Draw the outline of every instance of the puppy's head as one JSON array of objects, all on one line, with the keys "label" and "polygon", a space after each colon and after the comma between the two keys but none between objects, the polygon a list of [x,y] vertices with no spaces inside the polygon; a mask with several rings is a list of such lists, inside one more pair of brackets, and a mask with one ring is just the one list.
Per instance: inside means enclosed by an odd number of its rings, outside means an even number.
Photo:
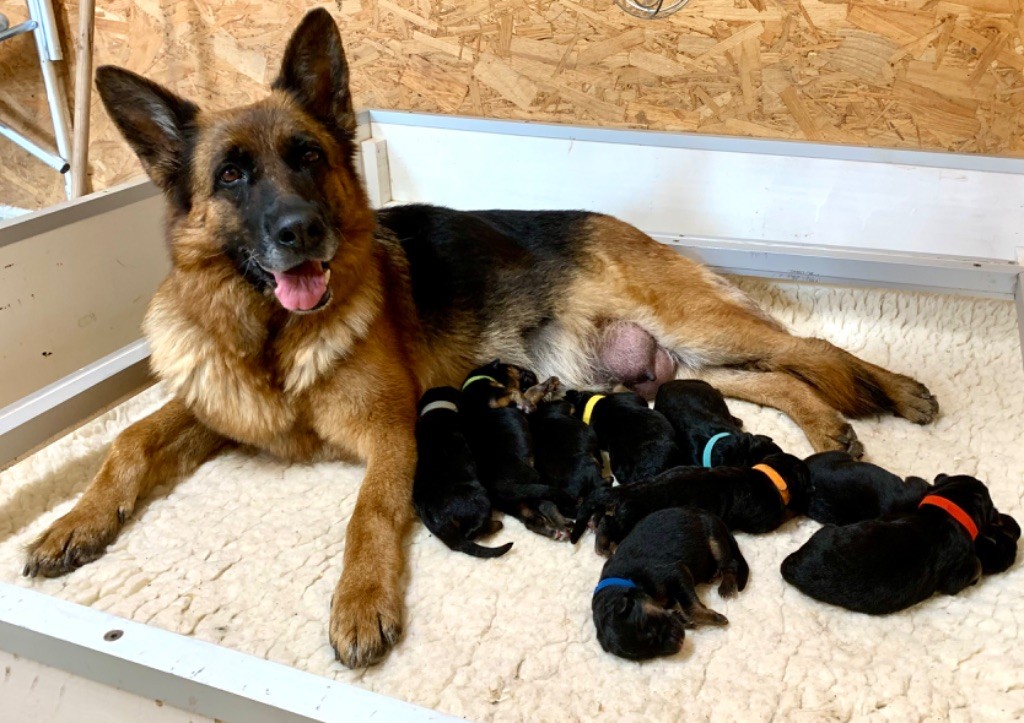
[{"label": "puppy's head", "polygon": [[436,402],[448,402],[457,405],[459,400],[459,391],[453,387],[447,386],[442,387],[435,387],[427,390],[420,399],[417,408],[417,414],[421,414],[425,407]]},{"label": "puppy's head", "polygon": [[639,661],[678,653],[685,637],[685,621],[679,613],[666,610],[655,603],[652,598],[639,588],[612,587],[602,590],[595,595],[592,602],[593,616],[599,642],[605,651],[626,659]]},{"label": "puppy's head", "polygon": [[467,379],[474,377],[489,377],[506,390],[510,392],[520,392],[538,384],[536,375],[530,370],[511,364],[504,363],[499,359],[494,359],[488,363],[473,370],[467,375]]},{"label": "puppy's head", "polygon": [[[371,238],[375,220],[353,166],[355,115],[349,90],[349,72],[337,25],[327,11],[319,8],[306,15],[287,44],[280,72],[268,96],[252,104],[223,111],[207,111],[144,78],[122,68],[101,66],[95,79],[102,102],[152,180],[165,192],[172,258],[177,267],[208,272],[208,282],[241,278],[260,294],[292,313],[319,311],[331,301],[332,289],[343,290],[372,250]],[[336,284],[330,285],[330,269],[335,269]]]},{"label": "puppy's head", "polygon": [[965,475],[953,475],[939,474],[935,479],[930,494],[944,497],[959,506],[966,514],[970,516],[980,530],[998,521],[999,514],[992,501],[987,486],[978,479]]},{"label": "puppy's head", "polygon": [[1021,529],[1018,523],[1011,516],[999,513],[993,522],[980,529],[978,537],[975,542],[975,550],[985,574],[993,574],[1005,571],[1015,562],[1017,551],[1017,543],[1021,535]]},{"label": "puppy's head", "polygon": [[740,434],[731,434],[717,442],[712,450],[712,458],[713,466],[720,466],[747,467],[762,462],[769,456],[783,454],[782,448],[776,445],[771,437],[746,433]]},{"label": "puppy's head", "polygon": [[578,416],[582,414],[582,410],[586,403],[596,392],[583,391],[570,389],[564,392],[564,399],[572,405],[575,414]]}]

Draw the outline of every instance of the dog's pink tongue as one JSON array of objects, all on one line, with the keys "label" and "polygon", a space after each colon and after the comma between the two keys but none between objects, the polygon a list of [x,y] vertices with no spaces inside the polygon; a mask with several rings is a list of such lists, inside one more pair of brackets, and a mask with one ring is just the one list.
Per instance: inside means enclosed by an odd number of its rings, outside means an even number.
[{"label": "dog's pink tongue", "polygon": [[280,302],[286,309],[294,311],[299,310],[305,311],[314,308],[324,295],[326,291],[326,277],[321,262],[310,260],[298,266],[283,272],[273,272],[276,283],[275,294]]}]

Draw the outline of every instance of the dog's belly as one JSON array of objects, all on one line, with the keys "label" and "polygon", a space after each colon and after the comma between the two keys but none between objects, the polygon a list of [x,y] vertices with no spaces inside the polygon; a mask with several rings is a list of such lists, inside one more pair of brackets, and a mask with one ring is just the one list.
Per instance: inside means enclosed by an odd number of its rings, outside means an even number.
[{"label": "dog's belly", "polygon": [[588,250],[590,235],[589,224],[596,214],[572,211],[496,211],[462,212],[427,206],[413,205],[388,209],[379,213],[379,224],[395,233],[409,263],[412,296],[428,339],[431,359],[422,365],[431,371],[420,376],[426,387],[465,372],[470,368],[495,358],[532,368],[541,378],[556,376],[572,387],[607,387],[619,382],[630,384],[659,383],[675,376],[676,363],[647,330],[634,322],[621,323],[611,310],[579,304],[577,280],[595,274],[594,261]]}]

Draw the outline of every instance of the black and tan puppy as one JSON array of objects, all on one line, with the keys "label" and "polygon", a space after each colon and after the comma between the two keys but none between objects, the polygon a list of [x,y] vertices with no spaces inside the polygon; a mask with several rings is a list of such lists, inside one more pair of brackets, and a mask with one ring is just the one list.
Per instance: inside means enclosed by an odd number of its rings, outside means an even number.
[{"label": "black and tan puppy", "polygon": [[462,428],[458,409],[459,391],[452,387],[438,387],[426,391],[418,405],[418,419],[415,432],[418,456],[413,489],[413,500],[416,511],[427,528],[449,548],[475,557],[490,558],[501,556],[511,549],[512,542],[494,548],[486,547],[473,542],[474,538],[491,534],[502,528],[502,523],[492,519],[491,503],[483,486],[478,479],[476,464]]},{"label": "black and tan puppy", "polygon": [[467,438],[476,461],[480,479],[496,508],[521,520],[530,531],[555,539],[567,539],[570,523],[559,511],[559,502],[564,506],[568,499],[558,488],[545,484],[533,466],[533,444],[525,409],[533,409],[557,382],[554,377],[538,385],[535,375],[528,370],[496,360],[472,371],[464,381],[460,397],[460,406]]},{"label": "black and tan puppy", "polygon": [[[819,530],[799,549],[784,560],[780,569],[784,578],[811,598],[852,610],[872,614],[887,614],[907,608],[940,592],[951,595],[978,581],[984,567],[975,545],[981,528],[995,538],[1011,537],[1013,531],[999,515],[984,484],[973,477],[939,475],[931,491],[915,511],[843,526],[826,525]],[[1005,569],[1010,563],[1005,550],[994,563]]]},{"label": "black and tan puppy", "polygon": [[593,392],[568,391],[566,397],[573,405],[579,418],[594,429],[602,449],[608,451],[612,471],[619,484],[627,485],[652,476],[681,463],[682,456],[676,443],[674,429],[662,415],[649,408],[647,403],[638,394],[631,392],[600,394]]},{"label": "black and tan puppy", "polygon": [[913,511],[929,491],[930,486],[924,479],[911,476],[905,481],[896,475],[874,464],[858,461],[846,452],[834,451],[812,455],[805,460],[810,476],[810,486],[807,516],[819,522],[843,525],[893,514]]},{"label": "black and tan puppy", "polygon": [[639,521],[658,510],[689,505],[708,511],[721,519],[730,530],[752,533],[764,533],[777,529],[792,513],[803,514],[807,504],[808,474],[806,466],[800,459],[788,454],[771,455],[753,468],[717,468],[677,467],[637,484],[616,487],[596,495],[585,503],[575,523],[571,538],[574,543],[581,537],[589,521],[595,520],[597,536],[595,548],[600,554],[609,554]]},{"label": "black and tan puppy", "polygon": [[724,396],[716,389],[703,380],[687,379],[670,381],[658,387],[654,409],[662,414],[675,430],[677,443],[683,455],[683,464],[707,467],[722,466],[743,467],[752,466],[770,455],[783,453],[769,436],[752,434],[742,431],[743,423],[729,412]]},{"label": "black and tan puppy", "polygon": [[593,616],[599,641],[605,651],[634,661],[677,653],[684,637],[684,629],[704,624],[724,625],[729,622],[724,616],[706,607],[698,597],[695,586],[721,576],[720,596],[731,597],[746,586],[749,570],[734,538],[720,519],[696,507],[663,509],[644,518],[619,545],[615,555],[605,564],[592,601]]},{"label": "black and tan puppy", "polygon": [[533,413],[528,415],[534,450],[534,466],[544,483],[560,489],[567,499],[560,511],[569,518],[576,518],[580,504],[603,487],[610,486],[610,481],[603,477],[603,463],[600,447],[594,430],[575,415],[573,405],[566,399],[541,401]]}]

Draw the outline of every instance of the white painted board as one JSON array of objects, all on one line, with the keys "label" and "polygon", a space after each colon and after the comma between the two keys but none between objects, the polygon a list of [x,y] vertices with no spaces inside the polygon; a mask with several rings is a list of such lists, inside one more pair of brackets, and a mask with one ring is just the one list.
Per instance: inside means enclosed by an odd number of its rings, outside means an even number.
[{"label": "white painted board", "polygon": [[0,224],[0,408],[66,376],[141,338],[140,322],[151,297],[170,265],[163,237],[163,200],[150,183],[142,181],[104,194],[89,196],[57,207]]},{"label": "white painted board", "polygon": [[[1016,248],[1024,245],[1024,161],[908,152],[889,152],[800,143],[763,142],[722,139],[701,139],[700,147],[636,144],[621,139],[677,140],[679,135],[591,130],[586,138],[546,137],[534,126],[529,136],[376,121],[371,123],[372,136],[386,139],[394,202],[426,202],[466,209],[496,208],[543,209],[576,208],[613,214],[651,233],[830,246],[891,252],[940,254],[1017,261]],[[853,160],[849,157],[898,158],[898,163]],[[463,125],[487,128],[492,122],[477,121]],[[572,136],[569,130],[555,129],[560,136]],[[588,139],[595,137],[615,139],[612,143]]]}]

